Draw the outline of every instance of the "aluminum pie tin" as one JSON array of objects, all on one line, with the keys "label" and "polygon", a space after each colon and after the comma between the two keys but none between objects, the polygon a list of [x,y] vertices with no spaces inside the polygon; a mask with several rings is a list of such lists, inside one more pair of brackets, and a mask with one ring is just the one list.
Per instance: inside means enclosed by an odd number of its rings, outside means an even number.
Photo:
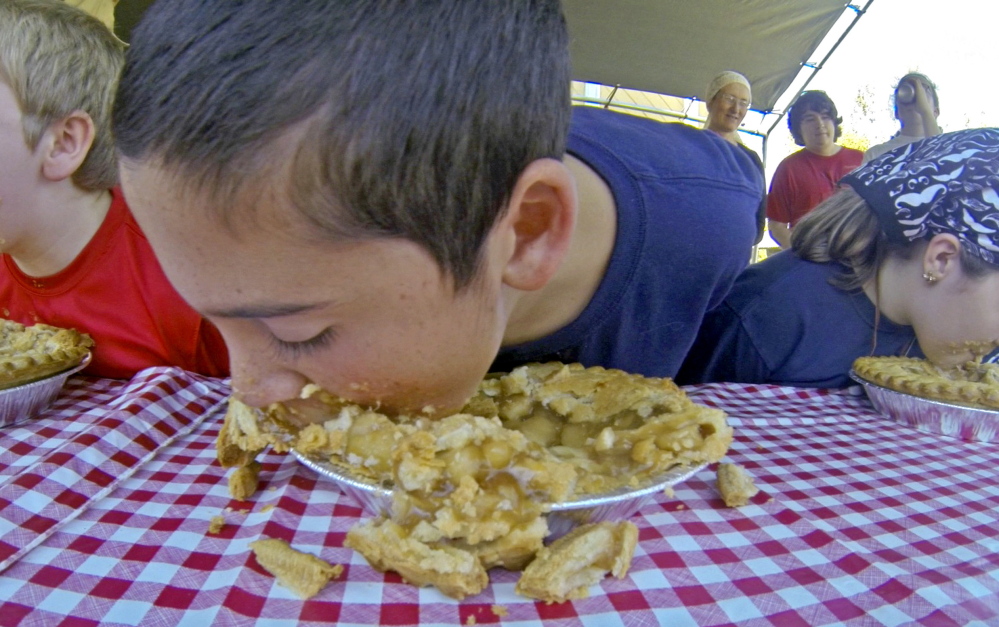
[{"label": "aluminum pie tin", "polygon": [[920,430],[970,441],[987,442],[999,442],[999,411],[978,408],[920,397],[881,386],[863,378],[851,369],[849,376],[863,386],[876,411],[899,422]]},{"label": "aluminum pie tin", "polygon": [[[640,509],[655,500],[656,495],[689,478],[707,466],[704,462],[695,466],[674,468],[659,476],[647,485],[636,489],[622,488],[602,494],[592,495],[573,501],[553,504],[547,516],[550,538],[557,538],[579,525],[588,523],[623,520],[628,518]],[[389,486],[379,485],[366,478],[358,478],[347,470],[329,463],[312,459],[292,450],[298,461],[321,476],[334,482],[344,493],[353,498],[371,515],[390,515],[393,489]]]},{"label": "aluminum pie tin", "polygon": [[84,369],[91,362],[91,353],[87,352],[77,365],[47,377],[18,386],[0,391],[0,427],[11,425],[31,418],[51,404],[59,394],[68,377]]}]

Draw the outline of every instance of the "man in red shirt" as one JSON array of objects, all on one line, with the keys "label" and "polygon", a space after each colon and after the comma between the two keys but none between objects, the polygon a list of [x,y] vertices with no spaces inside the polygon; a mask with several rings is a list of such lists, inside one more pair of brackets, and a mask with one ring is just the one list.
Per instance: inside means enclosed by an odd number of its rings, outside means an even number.
[{"label": "man in red shirt", "polygon": [[210,376],[229,375],[227,348],[216,328],[192,309],[170,285],[117,186],[117,163],[109,124],[114,90],[124,59],[124,46],[100,21],[58,0],[38,2],[0,1],[0,156],[4,165],[0,170],[0,317],[27,324],[43,323],[87,333],[94,339],[93,358],[85,374],[115,378],[131,378],[137,371],[154,366],[175,366]]},{"label": "man in red shirt", "polygon": [[863,152],[836,144],[841,134],[842,118],[838,117],[836,106],[824,91],[809,91],[801,94],[791,108],[788,118],[789,127],[796,144],[805,148],[786,157],[778,166],[772,180],[767,202],[767,217],[771,236],[783,249],[790,245],[790,231],[800,219],[834,192],[840,179],[860,165],[863,158]]}]

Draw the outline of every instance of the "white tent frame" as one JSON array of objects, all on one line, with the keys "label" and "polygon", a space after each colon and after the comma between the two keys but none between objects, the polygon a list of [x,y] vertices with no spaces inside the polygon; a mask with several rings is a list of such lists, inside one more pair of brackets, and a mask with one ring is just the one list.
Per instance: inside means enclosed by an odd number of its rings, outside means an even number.
[{"label": "white tent frame", "polygon": [[835,0],[563,0],[570,33],[574,78],[573,100],[577,103],[612,108],[647,117],[678,120],[702,126],[705,120],[702,91],[714,75],[726,68],[742,72],[753,83],[753,106],[739,133],[759,140],[762,159],[766,162],[767,140],[799,94],[803,92],[874,1],[868,0],[861,5]]}]

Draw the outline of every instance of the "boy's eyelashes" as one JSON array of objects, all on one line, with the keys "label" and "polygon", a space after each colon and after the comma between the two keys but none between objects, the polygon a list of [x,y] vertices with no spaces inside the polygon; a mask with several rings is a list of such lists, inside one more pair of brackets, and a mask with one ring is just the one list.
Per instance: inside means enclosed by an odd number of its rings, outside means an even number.
[{"label": "boy's eyelashes", "polygon": [[293,359],[309,355],[327,348],[336,338],[337,333],[334,327],[327,327],[323,331],[309,339],[291,342],[282,340],[272,336],[273,341],[279,353],[284,357]]}]

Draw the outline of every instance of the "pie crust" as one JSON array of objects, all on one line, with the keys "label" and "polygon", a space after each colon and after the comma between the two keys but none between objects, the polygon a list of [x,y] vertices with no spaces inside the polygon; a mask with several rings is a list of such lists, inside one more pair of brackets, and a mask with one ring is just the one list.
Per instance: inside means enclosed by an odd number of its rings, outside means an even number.
[{"label": "pie crust", "polygon": [[866,380],[886,388],[928,399],[988,409],[999,409],[999,365],[990,363],[967,362],[957,367],[945,369],[936,366],[927,360],[907,357],[860,357],[854,363],[853,368],[857,375]]},{"label": "pie crust", "polygon": [[390,515],[358,524],[348,532],[344,544],[360,552],[376,570],[395,570],[413,585],[432,585],[456,599],[479,593],[488,583],[488,569],[522,570],[543,554],[520,593],[554,602],[577,597],[609,571],[620,577],[628,569],[637,533],[630,523],[593,525],[546,550],[543,541],[550,534],[545,516],[553,504],[616,489],[640,487],[672,468],[720,461],[733,439],[723,411],[696,404],[669,379],[640,377],[617,370],[554,362],[524,365],[509,373],[488,376],[461,412],[441,418],[429,415],[391,416],[347,402],[310,384],[298,399],[256,410],[232,398],[216,445],[221,465],[246,468],[265,447],[296,453],[349,469],[352,474],[393,488]]},{"label": "pie crust", "polygon": [[42,324],[28,326],[8,320],[0,319],[0,389],[8,389],[41,379],[77,365],[94,344],[90,336],[71,329],[60,328]]}]

